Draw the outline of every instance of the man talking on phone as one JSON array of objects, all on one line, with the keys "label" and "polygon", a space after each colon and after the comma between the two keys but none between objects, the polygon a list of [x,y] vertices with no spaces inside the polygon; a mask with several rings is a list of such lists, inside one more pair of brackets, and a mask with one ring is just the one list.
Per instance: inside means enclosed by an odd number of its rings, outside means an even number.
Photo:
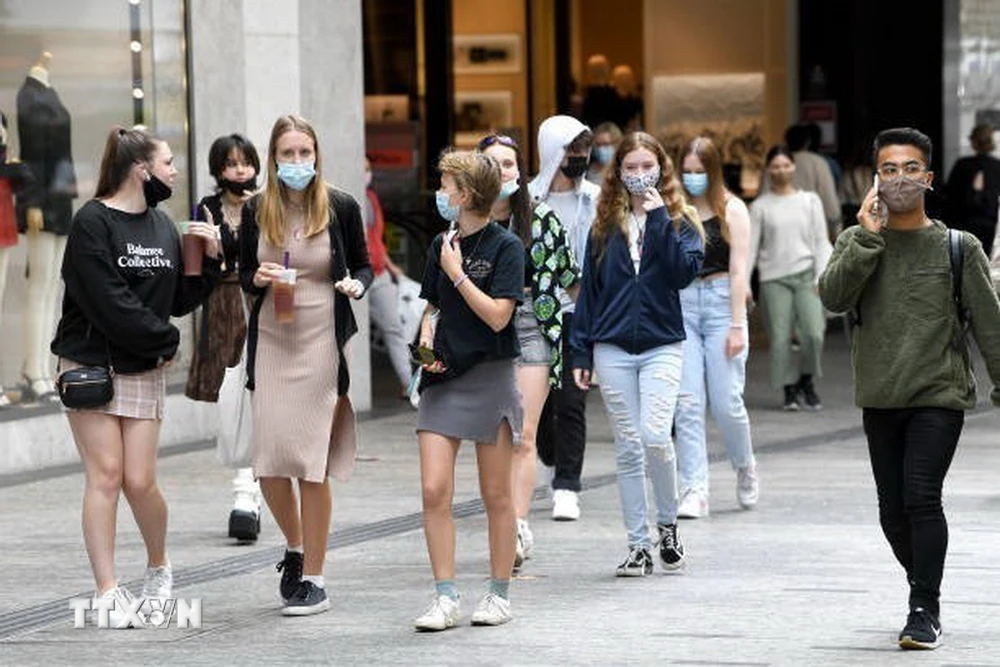
[{"label": "man talking on phone", "polygon": [[994,387],[990,396],[995,406],[1000,403],[1000,308],[980,242],[970,233],[949,231],[943,223],[925,216],[924,197],[932,182],[930,138],[913,128],[894,128],[878,133],[873,145],[877,184],[866,196],[857,217],[859,224],[841,233],[818,287],[825,307],[834,312],[852,312],[854,323],[852,339],[856,402],[863,410],[863,421],[877,493],[881,526],[894,554],[905,571],[909,585],[909,615],[897,642],[904,649],[934,649],[942,643],[939,598],[949,532],[942,506],[942,487],[963,427],[965,411],[976,406],[976,389],[965,332],[970,329],[984,358]]}]

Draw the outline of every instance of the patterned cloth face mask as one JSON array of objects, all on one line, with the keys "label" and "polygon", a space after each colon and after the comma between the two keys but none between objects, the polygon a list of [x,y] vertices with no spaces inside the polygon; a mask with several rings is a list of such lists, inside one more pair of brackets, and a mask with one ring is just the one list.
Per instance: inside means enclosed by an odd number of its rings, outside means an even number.
[{"label": "patterned cloth face mask", "polygon": [[651,170],[634,174],[629,174],[621,173],[620,176],[622,183],[629,192],[634,195],[639,195],[657,185],[660,179],[660,169],[657,167]]}]

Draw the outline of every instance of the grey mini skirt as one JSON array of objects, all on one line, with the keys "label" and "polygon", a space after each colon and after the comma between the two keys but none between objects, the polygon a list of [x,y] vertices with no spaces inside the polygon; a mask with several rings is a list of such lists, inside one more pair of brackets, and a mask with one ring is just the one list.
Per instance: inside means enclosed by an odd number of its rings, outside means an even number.
[{"label": "grey mini skirt", "polygon": [[426,431],[452,438],[480,443],[495,443],[502,422],[506,420],[511,428],[515,445],[520,445],[523,419],[522,398],[516,382],[514,359],[482,362],[459,377],[427,387],[420,393],[417,432]]}]

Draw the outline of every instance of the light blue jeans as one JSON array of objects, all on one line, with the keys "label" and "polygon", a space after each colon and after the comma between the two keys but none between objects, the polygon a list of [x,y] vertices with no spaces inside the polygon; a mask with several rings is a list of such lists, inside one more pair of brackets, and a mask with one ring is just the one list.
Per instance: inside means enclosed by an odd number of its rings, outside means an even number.
[{"label": "light blue jeans", "polygon": [[676,462],[671,430],[681,375],[682,357],[682,343],[675,343],[633,355],[612,344],[597,344],[594,349],[594,369],[597,374],[601,392],[614,432],[619,491],[629,546],[651,547],[654,541],[649,532],[646,476],[647,468],[651,476],[658,524],[674,524],[676,520],[678,498]]},{"label": "light blue jeans", "polygon": [[726,340],[732,323],[730,282],[727,277],[708,280],[697,280],[680,292],[686,335],[683,345],[683,371],[675,418],[679,481],[682,492],[689,489],[708,494],[708,464],[706,446],[706,401],[720,430],[733,469],[752,465],[753,459],[749,417],[744,402],[745,371],[748,348],[733,358],[727,358],[725,350]]}]

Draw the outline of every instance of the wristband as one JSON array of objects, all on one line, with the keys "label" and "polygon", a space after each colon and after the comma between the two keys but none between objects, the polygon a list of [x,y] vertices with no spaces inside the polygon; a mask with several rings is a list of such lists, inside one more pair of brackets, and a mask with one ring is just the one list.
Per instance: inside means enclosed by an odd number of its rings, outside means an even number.
[{"label": "wristband", "polygon": [[738,323],[733,322],[735,323],[731,324],[730,329],[738,329],[743,330],[741,329],[745,326],[746,322]]},{"label": "wristband", "polygon": [[458,289],[461,284],[468,278],[467,274],[463,272],[461,276],[453,282],[453,288]]}]

